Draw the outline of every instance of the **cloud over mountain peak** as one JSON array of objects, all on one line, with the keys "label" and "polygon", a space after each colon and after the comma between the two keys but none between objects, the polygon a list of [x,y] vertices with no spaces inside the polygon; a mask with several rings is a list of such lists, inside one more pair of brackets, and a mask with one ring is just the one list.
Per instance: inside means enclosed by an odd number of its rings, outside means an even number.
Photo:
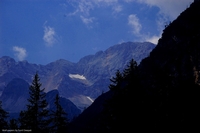
[{"label": "cloud over mountain peak", "polygon": [[26,58],[27,54],[26,49],[21,47],[15,46],[14,45],[13,50],[15,53],[14,54],[16,58],[20,61],[22,61]]}]

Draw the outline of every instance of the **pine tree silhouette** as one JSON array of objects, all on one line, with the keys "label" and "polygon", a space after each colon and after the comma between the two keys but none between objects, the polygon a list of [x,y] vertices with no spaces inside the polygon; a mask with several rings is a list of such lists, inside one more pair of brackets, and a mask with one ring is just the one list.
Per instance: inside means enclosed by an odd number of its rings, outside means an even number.
[{"label": "pine tree silhouette", "polygon": [[68,121],[67,117],[67,113],[65,112],[60,104],[59,96],[57,93],[55,100],[55,111],[52,111],[51,118],[52,125],[51,127],[51,131],[55,133],[67,132],[67,127],[69,122]]},{"label": "pine tree silhouette", "polygon": [[114,77],[111,79],[109,80],[112,82],[109,86],[110,91],[111,90],[114,90],[119,89],[121,81],[122,81],[123,77],[123,76],[119,70],[117,70],[116,75],[116,77]]},{"label": "pine tree silhouette", "polygon": [[2,132],[2,128],[3,129],[7,128],[8,125],[6,119],[8,116],[8,111],[7,113],[4,109],[3,111],[2,105],[2,101],[0,101],[0,132]]},{"label": "pine tree silhouette", "polygon": [[18,129],[18,123],[17,119],[14,119],[14,118],[10,120],[9,123],[9,129]]},{"label": "pine tree silhouette", "polygon": [[19,120],[21,125],[20,127],[24,129],[29,129],[33,132],[41,133],[48,132],[48,126],[49,122],[48,117],[48,113],[47,106],[48,104],[45,98],[46,94],[44,92],[45,89],[41,89],[41,85],[39,77],[37,73],[36,73],[32,82],[32,84],[29,88],[29,92],[30,96],[28,100],[27,109],[28,110],[22,111],[21,110],[20,115]]}]

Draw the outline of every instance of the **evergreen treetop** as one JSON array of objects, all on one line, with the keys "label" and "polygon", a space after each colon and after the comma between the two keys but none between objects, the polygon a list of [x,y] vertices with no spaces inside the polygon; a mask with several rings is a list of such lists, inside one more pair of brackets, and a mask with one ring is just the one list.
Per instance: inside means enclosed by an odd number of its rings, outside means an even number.
[{"label": "evergreen treetop", "polygon": [[8,111],[7,113],[4,109],[3,111],[2,105],[2,101],[0,101],[0,132],[2,132],[2,129],[7,128],[8,124],[7,126],[7,121],[6,120],[8,116]]},{"label": "evergreen treetop", "polygon": [[64,131],[67,132],[67,128],[68,124],[69,123],[67,118],[67,114],[63,109],[60,103],[59,96],[57,93],[55,100],[55,111],[52,111],[51,117],[53,118],[51,118],[52,124],[51,131],[55,132],[60,133]]},{"label": "evergreen treetop", "polygon": [[19,121],[20,119],[21,127],[22,128],[30,129],[34,132],[40,133],[41,132],[47,132],[49,122],[48,117],[49,111],[48,113],[47,106],[48,104],[45,98],[46,97],[46,93],[43,91],[46,89],[41,89],[42,83],[41,85],[40,80],[38,74],[36,73],[32,82],[32,84],[29,88],[29,93],[30,97],[29,97],[27,106],[27,110],[23,111],[21,111]]}]

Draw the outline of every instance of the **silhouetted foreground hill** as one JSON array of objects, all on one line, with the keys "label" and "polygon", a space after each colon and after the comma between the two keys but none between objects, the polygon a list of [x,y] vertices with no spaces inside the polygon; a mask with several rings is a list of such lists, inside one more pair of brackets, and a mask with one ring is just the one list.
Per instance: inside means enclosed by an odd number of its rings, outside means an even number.
[{"label": "silhouetted foreground hill", "polygon": [[[199,128],[200,110],[199,106],[200,98],[200,50],[200,2],[199,0],[195,0],[179,17],[165,28],[157,46],[150,54],[150,56],[142,61],[139,66],[135,66],[130,69],[131,64],[125,70],[120,73],[116,74],[114,87],[109,92],[104,94],[79,116],[71,125],[71,132],[84,133],[84,132],[91,133],[116,132],[118,131],[123,132],[145,132],[149,131],[164,132],[180,132],[184,131],[188,132],[200,132]],[[106,96],[108,100],[102,99],[103,103],[99,105],[101,98]],[[98,106],[100,110],[96,113],[95,108]],[[113,93],[113,96],[107,97],[108,93]],[[89,117],[89,115],[94,117]]]}]

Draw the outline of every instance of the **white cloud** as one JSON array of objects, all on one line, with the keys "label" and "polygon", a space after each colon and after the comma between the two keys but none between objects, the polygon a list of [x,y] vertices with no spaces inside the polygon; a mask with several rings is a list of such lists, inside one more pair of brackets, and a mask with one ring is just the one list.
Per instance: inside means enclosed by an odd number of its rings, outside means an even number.
[{"label": "white cloud", "polygon": [[121,5],[115,5],[115,7],[114,5],[112,9],[114,10],[114,13],[118,13],[122,11],[123,9]]},{"label": "white cloud", "polygon": [[79,11],[79,9],[74,10],[76,11],[66,14],[69,16],[72,16],[76,15]]},{"label": "white cloud", "polygon": [[119,1],[117,0],[93,0],[96,1],[98,3],[102,2],[105,3],[109,4],[116,3]]},{"label": "white cloud", "polygon": [[13,50],[15,53],[16,58],[20,61],[23,61],[27,55],[26,49],[25,49],[21,47],[15,46],[14,45]]},{"label": "white cloud", "polygon": [[128,24],[131,26],[133,34],[137,36],[140,36],[140,33],[142,26],[139,21],[139,20],[135,14],[131,14],[130,16],[129,14],[128,20]]},{"label": "white cloud", "polygon": [[71,4],[76,8],[74,12],[71,12],[67,14],[69,16],[80,15],[80,17],[83,23],[87,25],[88,27],[88,24],[92,24],[94,22],[95,18],[96,17],[91,16],[90,12],[96,8],[101,7],[111,7],[111,9],[112,9],[114,13],[118,13],[122,11],[123,10],[122,6],[118,4],[118,0],[73,0],[75,1],[71,1],[71,3],[75,3],[76,4]]},{"label": "white cloud", "polygon": [[74,12],[68,13],[68,16],[72,16],[79,15],[82,22],[88,26],[90,25],[88,24],[92,24],[95,18],[94,17],[90,17],[90,13],[92,9],[93,11],[95,4],[94,6],[94,2],[89,0],[80,0],[76,1],[72,1],[76,3],[74,4],[78,6],[75,6],[76,10]]},{"label": "white cloud", "polygon": [[137,35],[140,39],[140,41],[147,41],[151,42],[155,44],[157,44],[158,41],[161,36],[162,31],[165,25],[169,24],[170,21],[172,21],[177,18],[179,14],[187,8],[193,1],[193,0],[156,0],[125,0],[125,2],[137,2],[142,4],[146,4],[150,6],[155,6],[159,8],[160,10],[157,15],[157,19],[156,24],[157,22],[158,31],[160,31],[160,35],[154,35],[150,36],[146,34],[141,34],[140,32],[142,27],[140,23],[139,24],[139,19],[135,16],[134,15],[130,15],[128,19],[129,19],[129,25],[132,25],[134,35]]},{"label": "white cloud", "polygon": [[92,21],[96,18],[93,17],[87,18],[81,15],[80,17],[84,24],[88,25],[89,24],[94,22]]},{"label": "white cloud", "polygon": [[44,26],[44,34],[43,39],[45,42],[46,46],[53,46],[57,40],[56,39],[56,34],[54,28],[53,28],[49,26]]},{"label": "white cloud", "polygon": [[91,11],[94,7],[93,3],[91,2],[93,1],[85,0],[80,0],[78,3],[78,7],[79,11],[87,15],[89,15],[90,9]]},{"label": "white cloud", "polygon": [[100,8],[100,6],[103,7],[109,7],[107,6],[111,7],[114,13],[118,13],[122,11],[123,10],[122,5],[119,4],[118,0],[94,0],[95,5],[99,6]]},{"label": "white cloud", "polygon": [[158,41],[160,37],[161,36],[159,36],[153,35],[155,36],[147,37],[146,36],[145,41],[153,43],[157,45]]},{"label": "white cloud", "polygon": [[134,14],[130,14],[132,15],[129,15],[128,19],[128,23],[131,27],[132,28],[132,32],[137,38],[138,36],[138,41],[147,41],[152,43],[157,44],[158,41],[160,37],[160,35],[156,36],[158,35],[149,36],[148,34],[141,33],[142,26],[139,21],[139,18]]},{"label": "white cloud", "polygon": [[[156,6],[160,9],[160,13],[165,15],[169,17],[172,20],[174,20],[182,11],[186,9],[188,5],[190,5],[191,2],[193,2],[193,0],[132,0],[132,1],[136,1],[141,3],[148,4],[150,6]],[[130,2],[131,0],[125,0]]]}]

